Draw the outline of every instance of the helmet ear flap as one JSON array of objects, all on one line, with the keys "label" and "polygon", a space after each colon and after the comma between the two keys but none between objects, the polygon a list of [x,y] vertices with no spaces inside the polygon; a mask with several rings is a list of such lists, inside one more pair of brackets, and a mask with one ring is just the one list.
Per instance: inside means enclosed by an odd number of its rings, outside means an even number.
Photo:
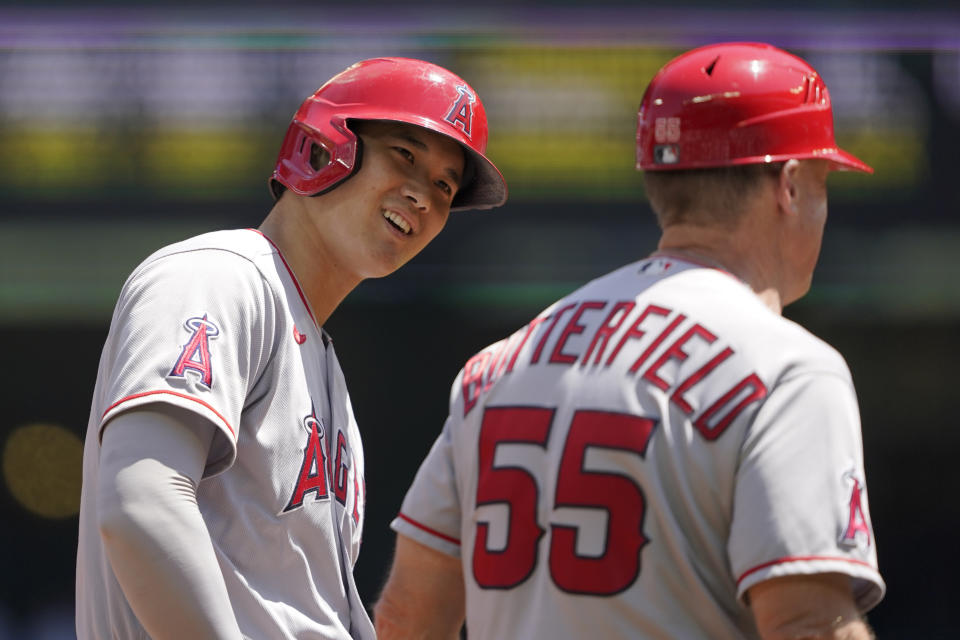
[{"label": "helmet ear flap", "polygon": [[296,119],[290,125],[281,148],[276,169],[270,180],[270,189],[276,200],[286,186],[299,195],[314,196],[325,193],[359,170],[362,144],[360,138],[349,129],[342,118],[332,118],[324,132]]},{"label": "helmet ear flap", "polygon": [[319,182],[327,186],[321,186],[320,190],[309,195],[316,196],[325,194],[357,173],[361,169],[363,154],[363,143],[360,137],[356,136],[352,145],[349,169],[345,174],[343,170],[344,164],[340,162],[335,163],[334,156],[328,149],[317,142],[313,142],[310,154],[310,164],[316,171]]}]

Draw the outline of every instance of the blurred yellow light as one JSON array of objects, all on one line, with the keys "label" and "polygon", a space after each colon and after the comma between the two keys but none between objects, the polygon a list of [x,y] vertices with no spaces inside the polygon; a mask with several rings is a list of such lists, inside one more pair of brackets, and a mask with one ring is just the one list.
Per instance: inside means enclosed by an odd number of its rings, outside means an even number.
[{"label": "blurred yellow light", "polygon": [[36,423],[19,426],[9,435],[3,449],[2,466],[5,483],[13,497],[30,512],[48,518],[66,518],[76,515],[79,511],[82,474],[82,443],[78,437],[63,427],[51,424]]}]

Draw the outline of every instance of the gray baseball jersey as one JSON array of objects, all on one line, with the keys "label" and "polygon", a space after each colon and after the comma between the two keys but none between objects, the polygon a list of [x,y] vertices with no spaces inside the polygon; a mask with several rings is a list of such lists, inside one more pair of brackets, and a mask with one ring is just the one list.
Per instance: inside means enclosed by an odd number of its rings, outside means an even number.
[{"label": "gray baseball jersey", "polygon": [[374,638],[372,626],[357,593],[351,572],[359,550],[364,514],[364,461],[361,441],[342,373],[328,336],[316,324],[298,284],[281,254],[266,237],[253,229],[210,233],[164,248],[148,258],[131,274],[121,292],[100,362],[86,439],[77,567],[77,625],[80,638],[145,637],[112,572],[97,531],[96,481],[101,428],[117,413],[154,402],[168,403],[199,413],[218,428],[197,495],[242,633],[250,638]]},{"label": "gray baseball jersey", "polygon": [[660,255],[622,268],[592,282],[551,306],[518,332],[478,353],[465,364],[452,388],[449,418],[412,484],[392,528],[437,550],[461,557],[466,585],[468,635],[473,640],[511,638],[752,638],[758,635],[743,596],[753,584],[777,576],[837,571],[851,576],[858,607],[865,611],[881,600],[885,587],[878,570],[866,492],[858,408],[849,372],[840,354],[801,327],[769,310],[745,284],[723,271]]}]

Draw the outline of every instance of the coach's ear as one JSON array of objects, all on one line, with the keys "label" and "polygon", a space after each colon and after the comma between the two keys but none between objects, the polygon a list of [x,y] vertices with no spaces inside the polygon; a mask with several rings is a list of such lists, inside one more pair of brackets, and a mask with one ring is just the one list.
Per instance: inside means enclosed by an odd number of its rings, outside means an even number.
[{"label": "coach's ear", "polygon": [[768,640],[786,638],[808,638],[869,640],[873,637],[858,611],[853,596],[849,576],[837,573],[788,576],[770,579],[756,584],[749,589],[746,596],[761,638]]},{"label": "coach's ear", "polygon": [[786,213],[796,214],[799,210],[798,199],[799,195],[798,180],[798,173],[800,169],[800,162],[796,159],[790,159],[784,163],[779,173],[777,185],[777,201],[781,209]]}]

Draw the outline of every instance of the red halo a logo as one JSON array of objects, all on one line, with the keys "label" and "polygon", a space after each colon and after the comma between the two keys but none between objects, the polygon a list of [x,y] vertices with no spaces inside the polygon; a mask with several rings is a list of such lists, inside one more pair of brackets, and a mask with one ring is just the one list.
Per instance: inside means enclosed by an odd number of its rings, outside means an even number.
[{"label": "red halo a logo", "polygon": [[471,93],[467,86],[463,85],[456,86],[459,95],[452,105],[444,119],[450,124],[463,130],[467,137],[471,137],[473,113],[473,105],[476,100],[475,96]]},{"label": "red halo a logo", "polygon": [[216,339],[221,331],[205,314],[203,316],[190,318],[184,323],[184,327],[193,334],[190,339],[184,346],[168,377],[185,377],[186,370],[191,370],[200,376],[200,384],[211,389],[213,376],[213,369],[209,347],[209,339]]}]

